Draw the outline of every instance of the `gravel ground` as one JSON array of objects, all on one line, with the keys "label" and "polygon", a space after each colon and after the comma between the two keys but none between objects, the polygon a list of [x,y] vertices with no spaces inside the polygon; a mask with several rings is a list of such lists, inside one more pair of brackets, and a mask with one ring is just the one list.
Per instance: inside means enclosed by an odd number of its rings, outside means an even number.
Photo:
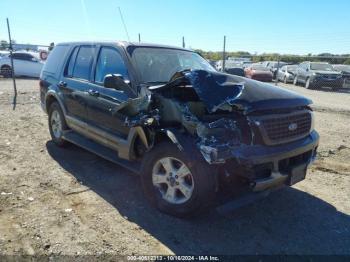
[{"label": "gravel ground", "polygon": [[321,136],[319,158],[308,174],[307,179],[292,187],[273,193],[267,198],[223,216],[219,215],[213,210],[199,218],[187,221],[174,218],[159,213],[148,205],[143,196],[138,178],[128,171],[73,145],[64,149],[56,147],[50,140],[47,124],[47,118],[38,104],[38,80],[21,79],[17,81],[19,93],[17,107],[13,111],[11,103],[12,90],[11,81],[0,78],[0,254],[29,254],[33,255],[62,254],[70,255],[83,254],[209,254],[350,254],[350,161],[350,93],[346,90],[336,92],[307,90],[289,85],[284,87],[312,98],[315,102],[316,126]]}]

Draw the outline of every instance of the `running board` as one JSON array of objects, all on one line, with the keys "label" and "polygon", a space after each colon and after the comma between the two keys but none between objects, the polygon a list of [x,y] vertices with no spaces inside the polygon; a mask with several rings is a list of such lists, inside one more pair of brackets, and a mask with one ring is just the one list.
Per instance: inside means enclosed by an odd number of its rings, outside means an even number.
[{"label": "running board", "polygon": [[117,152],[105,146],[99,144],[90,139],[87,138],[73,131],[66,131],[63,135],[63,139],[71,143],[83,148],[88,151],[93,153],[105,159],[121,166],[137,174],[140,174],[141,166],[139,162],[133,161],[133,162],[123,159],[119,158]]}]

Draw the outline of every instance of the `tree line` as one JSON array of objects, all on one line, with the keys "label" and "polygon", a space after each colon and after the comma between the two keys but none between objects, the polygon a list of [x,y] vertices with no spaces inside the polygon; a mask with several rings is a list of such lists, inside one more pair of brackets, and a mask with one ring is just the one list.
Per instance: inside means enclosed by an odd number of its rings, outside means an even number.
[{"label": "tree line", "polygon": [[[252,62],[273,61],[281,61],[289,63],[300,63],[304,61],[319,62],[328,62],[332,64],[346,64],[350,65],[350,54],[337,55],[329,53],[324,53],[316,55],[310,54],[302,56],[300,55],[283,55],[276,53],[264,53],[258,55],[243,51],[237,51],[235,52],[226,52],[225,55],[226,59],[230,57],[243,57],[250,58]],[[222,60],[223,56],[223,51],[206,51],[198,49],[193,50],[198,53],[206,59],[215,61]]]}]

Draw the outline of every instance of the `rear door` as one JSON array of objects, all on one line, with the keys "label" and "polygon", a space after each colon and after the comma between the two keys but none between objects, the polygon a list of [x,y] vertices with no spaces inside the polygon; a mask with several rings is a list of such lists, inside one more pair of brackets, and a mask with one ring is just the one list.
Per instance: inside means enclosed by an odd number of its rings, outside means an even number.
[{"label": "rear door", "polygon": [[72,117],[78,120],[86,122],[88,119],[86,104],[89,97],[88,91],[89,89],[89,82],[92,76],[92,67],[96,52],[96,46],[92,45],[84,45],[80,46],[76,46],[71,53],[70,57],[66,65],[63,76],[61,80],[58,84],[58,87],[62,93],[64,100],[65,106],[67,110],[67,114]]},{"label": "rear door", "polygon": [[130,82],[129,73],[121,51],[114,47],[108,46],[102,46],[99,51],[94,74],[94,81],[90,85],[89,91],[90,96],[87,108],[89,119],[89,123],[105,131],[115,135],[119,135],[121,137],[126,137],[130,129],[124,125],[125,120],[125,116],[116,111],[116,108],[122,103],[126,102],[128,99],[136,97],[130,86],[130,90],[121,90],[109,88],[105,88],[103,85],[104,77],[108,74],[120,74],[126,82]]}]

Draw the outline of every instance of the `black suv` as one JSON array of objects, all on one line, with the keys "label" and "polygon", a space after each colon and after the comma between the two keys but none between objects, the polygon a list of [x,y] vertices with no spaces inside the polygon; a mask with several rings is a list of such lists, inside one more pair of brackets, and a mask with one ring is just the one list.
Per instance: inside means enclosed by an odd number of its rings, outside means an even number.
[{"label": "black suv", "polygon": [[140,174],[145,195],[152,204],[163,212],[181,217],[195,214],[212,204],[224,209],[234,201],[248,202],[284,185],[292,185],[304,179],[307,168],[315,158],[319,137],[314,128],[311,101],[303,97],[279,88],[242,77],[217,72],[208,62],[195,52],[180,48],[155,45],[120,42],[110,43],[61,43],[53,49],[41,74],[40,84],[42,108],[48,113],[50,133],[54,142],[59,146],[73,143]]},{"label": "black suv", "polygon": [[342,74],[334,69],[332,65],[324,62],[303,62],[298,66],[294,80],[294,85],[297,85],[302,82],[307,89],[326,87],[330,87],[334,90],[341,88],[343,84]]}]

